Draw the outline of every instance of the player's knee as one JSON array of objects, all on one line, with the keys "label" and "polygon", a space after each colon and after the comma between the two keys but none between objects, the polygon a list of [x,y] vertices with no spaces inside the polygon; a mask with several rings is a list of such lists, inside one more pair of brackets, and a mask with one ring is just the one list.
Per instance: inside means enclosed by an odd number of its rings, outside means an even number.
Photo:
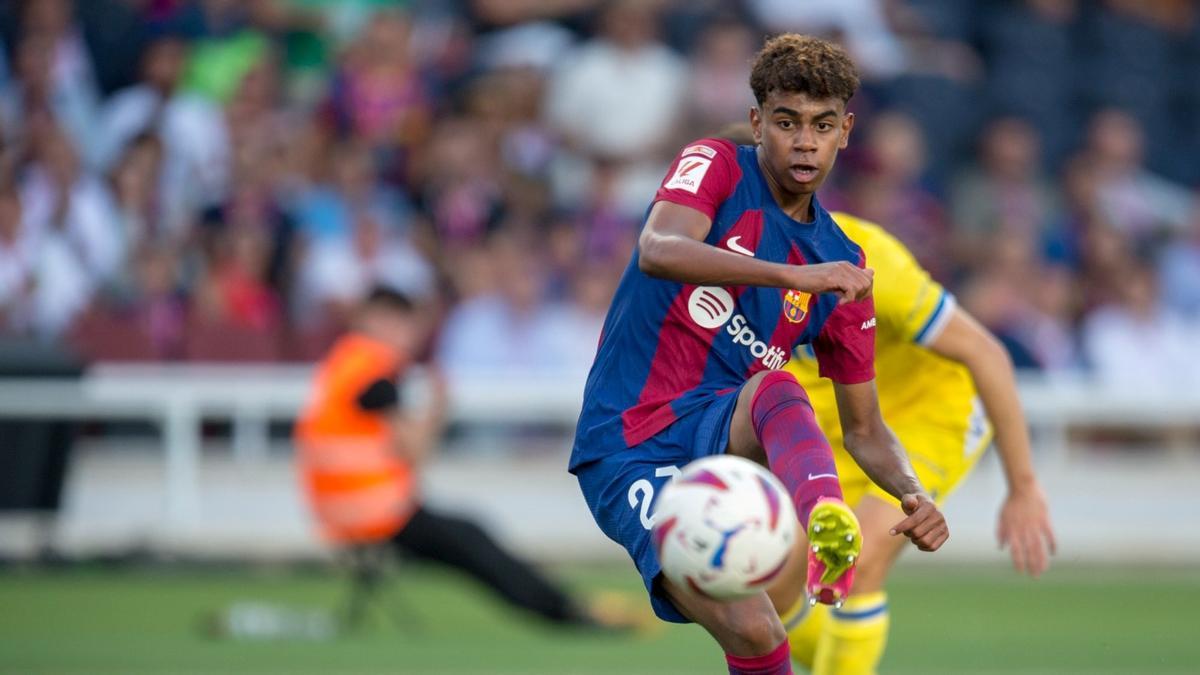
[{"label": "player's knee", "polygon": [[750,394],[749,413],[756,426],[761,417],[781,408],[801,404],[811,410],[811,404],[805,391],[793,374],[785,371],[767,371],[757,374],[749,381],[753,383],[757,377],[754,390]]},{"label": "player's knee", "polygon": [[769,653],[787,638],[783,624],[773,612],[759,612],[754,614],[728,617],[725,622],[728,635],[724,645],[729,652],[739,656],[751,656]]},{"label": "player's knee", "polygon": [[807,395],[793,374],[784,370],[767,370],[755,374],[747,382],[745,387],[751,390],[752,395],[757,394],[770,388],[781,387],[786,391],[800,396],[807,400]]},{"label": "player's knee", "polygon": [[756,374],[750,381],[754,386],[751,396],[751,410],[763,407],[772,407],[782,402],[801,402],[811,407],[807,394],[791,372],[779,370],[772,370]]}]

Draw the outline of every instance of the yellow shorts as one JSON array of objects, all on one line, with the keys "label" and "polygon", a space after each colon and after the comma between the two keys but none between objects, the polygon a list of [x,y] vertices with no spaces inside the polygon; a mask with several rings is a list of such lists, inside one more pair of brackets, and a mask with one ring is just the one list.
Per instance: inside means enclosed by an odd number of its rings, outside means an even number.
[{"label": "yellow shorts", "polygon": [[[907,452],[916,474],[924,487],[940,506],[946,498],[972,470],[992,440],[993,431],[977,399],[972,414],[958,426],[907,423],[900,420],[889,425]],[[898,507],[898,500],[873,483],[841,445],[839,439],[834,455],[845,501],[855,507],[865,495],[870,494]]]}]

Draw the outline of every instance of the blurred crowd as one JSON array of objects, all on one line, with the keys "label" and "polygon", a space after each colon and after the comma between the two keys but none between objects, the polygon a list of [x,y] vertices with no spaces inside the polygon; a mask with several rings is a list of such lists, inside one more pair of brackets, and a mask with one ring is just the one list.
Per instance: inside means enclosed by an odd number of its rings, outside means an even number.
[{"label": "blurred crowd", "polygon": [[352,303],[374,284],[386,284],[427,302],[442,318],[433,352],[450,371],[578,374],[589,366],[609,297],[628,259],[645,209],[675,150],[748,115],[750,63],[765,34],[794,30],[836,37],[848,47],[862,71],[864,87],[851,103],[859,123],[822,202],[880,222],[910,246],[923,264],[1005,341],[1019,366],[1050,371],[1089,369],[1126,383],[1157,383],[1199,373],[1200,301],[1200,10],[1189,0],[178,0],[13,0],[0,6],[0,333],[68,343],[92,360],[311,360],[344,328]]}]

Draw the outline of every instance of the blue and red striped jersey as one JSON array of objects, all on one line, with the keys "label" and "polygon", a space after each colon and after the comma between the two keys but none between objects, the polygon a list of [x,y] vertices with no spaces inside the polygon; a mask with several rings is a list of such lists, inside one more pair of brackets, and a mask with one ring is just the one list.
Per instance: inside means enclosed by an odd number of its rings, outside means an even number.
[{"label": "blue and red striped jersey", "polygon": [[[699,286],[653,278],[640,271],[635,251],[615,294],[604,325],[596,358],[588,376],[570,464],[573,468],[646,441],[684,415],[734,389],[760,370],[783,368],[797,345],[812,344],[822,376],[848,385],[874,379],[874,307],[871,298],[838,306],[836,294],[811,295],[797,290],[749,286]],[[654,199],[695,208],[713,219],[705,243],[767,261],[801,265],[843,260],[865,266],[863,250],[848,238],[813,197],[814,221],[801,223],[786,215],[777,204],[758,165],[755,148],[716,139],[703,139],[685,147],[674,161]]]}]

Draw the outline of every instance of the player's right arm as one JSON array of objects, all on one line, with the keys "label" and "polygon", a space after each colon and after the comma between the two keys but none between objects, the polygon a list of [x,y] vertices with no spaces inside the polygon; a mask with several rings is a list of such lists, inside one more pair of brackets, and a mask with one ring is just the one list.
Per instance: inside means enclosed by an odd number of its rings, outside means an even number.
[{"label": "player's right arm", "polygon": [[870,293],[873,273],[848,262],[839,262],[797,266],[760,260],[705,244],[717,210],[733,194],[741,174],[736,157],[737,149],[728,140],[704,139],[686,147],[675,160],[661,186],[639,240],[639,269],[650,276],[688,284],[718,286],[759,286],[794,289],[815,294],[833,291],[844,302],[860,299]]},{"label": "player's right arm", "polygon": [[799,266],[763,261],[706,244],[704,240],[711,228],[712,220],[705,214],[690,207],[666,201],[660,201],[655,204],[639,239],[639,269],[650,276],[696,285],[719,286],[748,285],[794,289],[814,294],[829,292],[836,293],[843,302],[861,299],[871,292],[873,272],[845,261]]}]

